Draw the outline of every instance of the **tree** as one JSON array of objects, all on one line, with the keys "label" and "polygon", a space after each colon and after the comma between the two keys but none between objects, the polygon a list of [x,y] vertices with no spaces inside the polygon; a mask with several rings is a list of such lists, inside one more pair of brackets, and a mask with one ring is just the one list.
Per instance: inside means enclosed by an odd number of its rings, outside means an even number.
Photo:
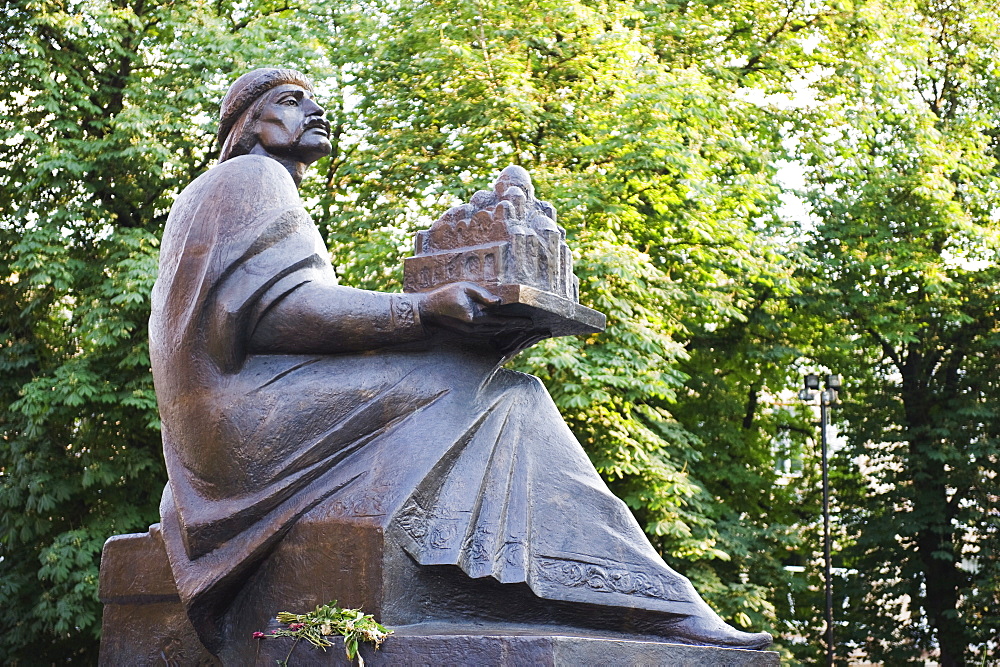
[{"label": "tree", "polygon": [[[302,189],[347,285],[397,290],[410,236],[512,161],[531,170],[540,195],[553,202],[576,250],[583,301],[610,316],[605,335],[544,342],[514,360],[517,367],[540,376],[612,489],[627,501],[655,543],[733,623],[817,636],[816,577],[796,578],[783,565],[811,563],[819,492],[806,412],[780,405],[805,356],[851,376],[851,402],[842,412],[851,447],[838,461],[846,563],[862,573],[850,581],[851,640],[892,661],[930,646],[918,614],[900,625],[879,609],[906,593],[929,621],[948,660],[996,630],[995,496],[996,304],[996,87],[989,12],[972,0],[936,6],[729,0],[711,3],[588,2],[337,2],[166,3],[101,0],[71,9],[58,2],[13,2],[0,15],[6,71],[0,105],[0,461],[0,653],[19,661],[94,656],[99,610],[95,593],[99,546],[110,534],[140,530],[154,520],[164,472],[144,338],[158,237],[173,195],[212,162],[215,106],[229,80],[253,66],[285,63],[313,74],[332,120],[335,150]],[[782,219],[774,169],[792,145],[811,166],[811,199],[818,223],[798,230]],[[750,101],[748,90],[788,94],[801,74],[812,77],[827,106],[804,115]],[[778,476],[777,458],[802,458],[802,476]]]},{"label": "tree", "polygon": [[820,84],[827,97],[819,128],[806,133],[802,147],[811,167],[810,201],[819,220],[809,250],[819,263],[813,280],[831,290],[817,294],[817,305],[829,315],[841,344],[817,356],[850,377],[850,400],[843,410],[848,447],[837,460],[846,484],[839,493],[842,521],[850,536],[842,555],[853,573],[844,591],[846,614],[840,637],[864,648],[871,659],[895,664],[922,660],[922,652],[937,649],[944,666],[979,662],[998,629],[998,523],[995,482],[1000,462],[997,415],[998,295],[1000,235],[997,124],[1000,119],[995,12],[984,3],[930,1],[887,5],[861,3],[842,28],[852,36],[831,41],[831,55],[839,64]]}]

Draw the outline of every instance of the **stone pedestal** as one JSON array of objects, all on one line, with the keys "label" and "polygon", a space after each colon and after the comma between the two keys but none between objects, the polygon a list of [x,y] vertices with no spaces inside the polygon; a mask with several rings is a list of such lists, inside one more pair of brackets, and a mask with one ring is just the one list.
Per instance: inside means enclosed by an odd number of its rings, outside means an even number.
[{"label": "stone pedestal", "polygon": [[[655,665],[673,667],[775,667],[780,665],[777,652],[714,648],[654,642],[575,636],[507,635],[477,634],[431,635],[413,635],[400,633],[389,637],[377,652],[370,646],[363,646],[360,652],[366,666],[391,665],[469,667],[512,666],[558,666],[575,667],[591,665],[612,666]],[[346,666],[350,664],[346,657],[342,639],[324,651],[302,642],[292,647],[293,641],[287,638],[261,639],[256,664],[262,667],[287,658],[290,664],[298,666]]]},{"label": "stone pedestal", "polygon": [[[747,666],[778,665],[777,653],[690,646],[655,641],[625,640],[601,630],[580,630],[544,625],[549,604],[535,598],[525,586],[504,585],[490,579],[474,580],[449,567],[419,568],[399,550],[383,550],[382,531],[377,515],[337,521],[338,507],[319,507],[299,522],[234,603],[235,616],[231,618],[233,636],[246,637],[232,655],[217,659],[201,644],[180,602],[157,524],[147,533],[113,537],[106,543],[102,559],[100,596],[104,610],[100,665],[273,665],[291,653],[291,665],[348,665],[342,643],[325,651],[285,638],[252,639],[253,630],[269,632],[279,627],[273,616],[279,611],[304,612],[335,599],[344,607],[362,607],[396,631],[376,653],[369,645],[361,651],[367,665],[708,665]],[[564,615],[575,609],[579,624],[600,627],[603,610],[591,605],[575,605],[558,610]],[[446,600],[462,601],[465,613],[454,612],[435,620]],[[523,626],[509,623],[513,609],[521,609]],[[432,592],[416,600],[402,592],[415,589]],[[423,581],[417,588],[404,585],[416,576]],[[303,571],[324,576],[299,577]]]},{"label": "stone pedestal", "polygon": [[[235,598],[224,622],[228,636],[245,638],[219,657],[224,664],[241,665],[251,663],[257,643],[251,639],[252,632],[266,629],[279,611],[306,612],[334,600],[343,607],[360,608],[389,624],[412,623],[410,616],[385,603],[384,588],[398,587],[398,579],[417,567],[404,558],[401,549],[386,550],[383,543],[384,512],[375,505],[363,508],[358,502],[348,509],[333,501],[315,508],[296,523]],[[158,523],[146,533],[115,536],[106,542],[102,555],[99,596],[104,605],[100,662],[101,666],[170,664],[213,665],[220,663],[201,642],[180,601]],[[360,516],[345,517],[345,512]]]},{"label": "stone pedestal", "polygon": [[102,554],[99,596],[104,605],[100,657],[100,665],[214,665],[219,664],[201,643],[180,601],[157,523],[147,533],[114,536],[106,542]]}]

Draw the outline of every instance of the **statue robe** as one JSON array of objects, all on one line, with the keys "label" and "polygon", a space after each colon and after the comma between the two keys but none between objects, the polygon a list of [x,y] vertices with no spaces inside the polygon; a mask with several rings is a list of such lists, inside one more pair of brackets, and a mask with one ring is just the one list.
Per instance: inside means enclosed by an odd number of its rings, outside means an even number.
[{"label": "statue robe", "polygon": [[[197,628],[212,627],[242,583],[298,518],[324,500],[339,497],[349,505],[362,490],[380,490],[376,500],[401,528],[403,547],[421,566],[454,565],[471,577],[492,577],[503,583],[526,583],[539,598],[664,612],[671,617],[710,612],[688,581],[663,563],[624,504],[609,492],[537,378],[499,368],[500,355],[474,343],[406,345],[427,338],[412,295],[369,292],[338,286],[321,237],[305,211],[289,174],[274,159],[245,155],[224,162],[199,177],[177,198],[165,229],[150,325],[151,359],[162,420],[163,446],[169,477],[161,505],[163,535],[180,596]],[[297,353],[279,334],[294,338],[298,322],[273,321],[287,298],[318,286],[325,288],[330,350]],[[273,332],[256,343],[265,320]]]}]

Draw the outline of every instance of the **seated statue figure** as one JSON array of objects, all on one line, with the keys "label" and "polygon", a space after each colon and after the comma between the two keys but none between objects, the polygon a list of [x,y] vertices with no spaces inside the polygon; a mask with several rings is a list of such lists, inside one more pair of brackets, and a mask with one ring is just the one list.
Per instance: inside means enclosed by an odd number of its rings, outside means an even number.
[{"label": "seated statue figure", "polygon": [[[236,643],[249,643],[248,627],[238,619],[291,569],[300,582],[318,582],[329,572],[303,561],[287,568],[268,565],[306,514],[338,511],[382,518],[375,532],[386,574],[379,585],[381,621],[395,625],[430,623],[531,627],[725,647],[762,648],[770,644],[770,634],[741,632],[725,624],[701,599],[688,580],[664,564],[623,502],[610,493],[537,378],[501,368],[502,362],[532,337],[511,336],[509,345],[496,345],[496,332],[520,327],[516,316],[506,323],[490,287],[460,281],[417,293],[389,294],[339,286],[324,244],[296,191],[307,166],[331,152],[329,125],[307,79],[291,69],[258,69],[239,78],[228,91],[221,108],[220,163],[195,180],[177,198],[165,228],[150,323],[151,357],[169,479],[161,504],[162,538],[181,602],[204,646],[228,664],[242,661]],[[339,534],[302,552],[319,559],[356,544]],[[369,557],[361,554],[341,577],[364,577]]]}]

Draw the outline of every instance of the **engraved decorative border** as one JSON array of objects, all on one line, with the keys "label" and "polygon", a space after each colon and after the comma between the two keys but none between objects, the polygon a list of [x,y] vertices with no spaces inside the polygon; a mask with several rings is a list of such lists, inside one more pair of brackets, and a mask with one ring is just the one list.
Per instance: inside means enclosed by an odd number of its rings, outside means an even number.
[{"label": "engraved decorative border", "polygon": [[570,588],[584,588],[595,591],[645,597],[669,601],[687,601],[689,597],[678,582],[672,581],[664,575],[646,572],[634,567],[620,567],[601,565],[576,560],[547,557],[542,557],[536,560],[538,574],[545,580]]}]

